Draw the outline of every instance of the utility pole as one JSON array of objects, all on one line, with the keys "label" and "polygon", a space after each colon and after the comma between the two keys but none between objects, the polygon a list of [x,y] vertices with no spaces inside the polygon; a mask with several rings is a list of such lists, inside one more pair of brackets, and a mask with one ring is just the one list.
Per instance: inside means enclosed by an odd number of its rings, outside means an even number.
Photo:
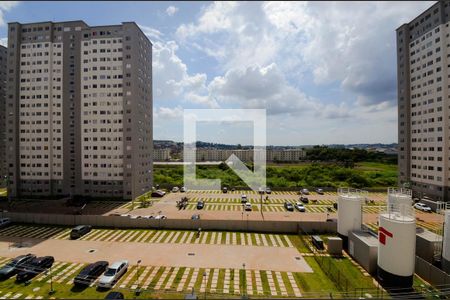
[{"label": "utility pole", "polygon": [[139,271],[139,266],[141,262],[141,260],[138,260],[137,263],[137,272],[136,287],[135,294],[138,295],[140,294],[139,279],[140,276]]}]

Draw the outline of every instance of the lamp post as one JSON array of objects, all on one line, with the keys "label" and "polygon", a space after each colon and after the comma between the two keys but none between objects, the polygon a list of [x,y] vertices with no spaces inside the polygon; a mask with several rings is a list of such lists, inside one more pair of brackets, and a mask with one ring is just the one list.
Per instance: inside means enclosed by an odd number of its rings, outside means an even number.
[{"label": "lamp post", "polygon": [[54,294],[55,292],[53,288],[53,275],[51,269],[51,265],[50,268],[46,270],[47,275],[50,274],[50,286],[49,295]]},{"label": "lamp post", "polygon": [[140,291],[139,282],[140,273],[139,275],[139,266],[141,262],[141,260],[138,260],[137,263],[137,272],[136,287],[135,294],[138,295],[139,295]]},{"label": "lamp post", "polygon": [[[243,291],[242,298],[245,299],[246,299],[246,283],[247,277],[243,282]],[[243,266],[244,276],[245,278],[245,263],[243,263],[242,266]]]}]

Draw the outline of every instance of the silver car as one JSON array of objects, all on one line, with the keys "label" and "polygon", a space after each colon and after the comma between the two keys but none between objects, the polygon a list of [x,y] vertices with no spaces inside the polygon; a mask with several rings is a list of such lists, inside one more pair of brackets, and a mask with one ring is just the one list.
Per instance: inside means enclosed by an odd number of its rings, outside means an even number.
[{"label": "silver car", "polygon": [[103,288],[112,288],[116,282],[120,279],[120,277],[126,273],[128,266],[128,261],[124,260],[123,261],[119,261],[115,262],[111,265],[108,268],[105,272],[100,278],[98,282],[98,287]]}]

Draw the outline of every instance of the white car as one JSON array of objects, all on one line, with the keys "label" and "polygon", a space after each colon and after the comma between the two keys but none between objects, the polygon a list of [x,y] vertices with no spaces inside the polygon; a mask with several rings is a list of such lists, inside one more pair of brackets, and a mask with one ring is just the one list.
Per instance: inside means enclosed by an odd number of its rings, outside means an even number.
[{"label": "white car", "polygon": [[181,186],[180,192],[187,192],[187,189],[183,186],[182,188]]},{"label": "white car", "polygon": [[105,272],[100,278],[98,282],[98,287],[103,288],[112,288],[114,285],[120,278],[122,276],[126,273],[128,266],[128,261],[124,260],[123,261],[119,261],[115,262],[111,265],[108,268]]},{"label": "white car", "polygon": [[166,219],[168,218],[164,215],[158,215],[154,217],[156,218],[154,219]]},{"label": "white car", "polygon": [[305,188],[301,190],[301,194],[305,195],[309,195],[309,190]]},{"label": "white car", "polygon": [[306,210],[304,205],[302,204],[304,203],[298,202],[293,206],[300,212],[305,212]]},{"label": "white car", "polygon": [[172,188],[172,192],[178,192],[179,190],[179,188],[175,186],[175,187]]},{"label": "white car", "polygon": [[419,203],[421,202],[414,204],[414,208],[415,208],[422,211],[426,212],[430,212],[432,211],[430,207],[423,203]]},{"label": "white car", "polygon": [[1,218],[0,221],[0,228],[3,227],[8,226],[11,222],[10,218]]},{"label": "white car", "polygon": [[244,194],[242,195],[241,196],[241,203],[246,203],[248,200],[246,195]]},{"label": "white car", "polygon": [[252,211],[252,207],[251,203],[248,202],[244,204],[244,207],[245,211]]}]

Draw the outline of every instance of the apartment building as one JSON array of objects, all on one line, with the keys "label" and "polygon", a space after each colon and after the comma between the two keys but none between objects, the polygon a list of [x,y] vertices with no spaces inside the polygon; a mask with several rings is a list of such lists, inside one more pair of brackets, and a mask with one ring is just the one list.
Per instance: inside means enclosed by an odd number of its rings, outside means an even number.
[{"label": "apartment building", "polygon": [[154,161],[158,161],[161,162],[170,160],[171,156],[170,157],[171,150],[169,149],[154,149],[153,152],[153,157]]},{"label": "apartment building", "polygon": [[84,21],[48,22],[26,24],[8,23],[8,42],[7,157],[10,180],[9,193],[12,197],[59,196],[82,195],[86,196],[131,199],[149,190],[152,185],[152,44],[134,22],[124,22],[119,25],[89,27]]},{"label": "apartment building", "polygon": [[450,73],[450,3],[442,1],[435,4],[410,22],[399,27],[396,31],[397,47],[398,121],[399,185],[409,184],[417,197],[427,196],[437,201],[448,201],[450,188],[450,121],[449,117],[450,109],[449,105]]},{"label": "apartment building", "polygon": [[5,176],[7,176],[6,148],[5,146],[6,142],[6,115],[5,111],[6,107],[6,87],[7,79],[6,81],[7,67],[6,63],[7,59],[7,48],[0,45],[0,187],[6,184]]},{"label": "apartment building", "polygon": [[[241,149],[230,150],[218,149],[196,149],[196,161],[225,161],[233,154],[237,156],[241,161],[246,162],[252,162],[254,159],[254,155],[258,155],[258,160],[261,156],[263,150],[258,149],[254,152],[253,148],[249,150],[245,149],[241,150]],[[297,149],[273,150],[266,150],[265,156],[267,162],[297,162],[306,156],[305,150]]]}]

